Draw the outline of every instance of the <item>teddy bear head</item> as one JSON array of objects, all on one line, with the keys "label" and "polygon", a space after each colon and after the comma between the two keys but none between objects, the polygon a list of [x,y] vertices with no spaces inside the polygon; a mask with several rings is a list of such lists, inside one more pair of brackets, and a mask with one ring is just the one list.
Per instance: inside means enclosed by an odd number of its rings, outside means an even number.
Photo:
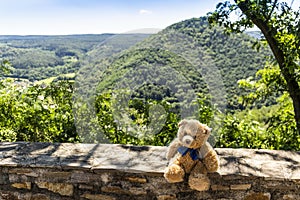
[{"label": "teddy bear head", "polygon": [[182,146],[184,146],[188,148],[196,149],[201,147],[207,140],[210,135],[212,129],[207,126],[208,125],[202,124],[196,120],[186,120],[186,119],[179,122],[179,127],[178,131],[177,136]]}]

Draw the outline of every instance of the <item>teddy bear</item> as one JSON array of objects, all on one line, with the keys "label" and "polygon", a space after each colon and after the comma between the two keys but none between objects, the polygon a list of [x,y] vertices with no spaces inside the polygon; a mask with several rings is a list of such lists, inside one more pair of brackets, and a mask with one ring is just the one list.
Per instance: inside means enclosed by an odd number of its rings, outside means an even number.
[{"label": "teddy bear", "polygon": [[188,175],[188,183],[191,189],[200,191],[204,191],[209,190],[210,186],[210,181],[206,173],[215,172],[219,169],[219,160],[216,151],[212,147],[207,141],[209,137],[211,132],[211,128],[206,125],[201,123],[197,120],[189,120],[185,119],[180,121],[178,125],[179,127],[178,131],[177,136],[171,143],[168,148],[167,154],[166,156],[169,161],[169,165],[165,170],[164,175],[165,179],[170,183],[175,183],[184,181],[185,176]]}]

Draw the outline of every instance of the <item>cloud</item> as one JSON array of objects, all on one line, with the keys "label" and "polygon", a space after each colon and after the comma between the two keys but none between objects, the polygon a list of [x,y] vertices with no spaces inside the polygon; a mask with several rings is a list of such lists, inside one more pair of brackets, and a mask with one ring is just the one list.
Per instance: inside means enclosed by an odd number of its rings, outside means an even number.
[{"label": "cloud", "polygon": [[143,9],[142,8],[139,12],[139,14],[143,15],[147,15],[152,14],[152,11]]}]

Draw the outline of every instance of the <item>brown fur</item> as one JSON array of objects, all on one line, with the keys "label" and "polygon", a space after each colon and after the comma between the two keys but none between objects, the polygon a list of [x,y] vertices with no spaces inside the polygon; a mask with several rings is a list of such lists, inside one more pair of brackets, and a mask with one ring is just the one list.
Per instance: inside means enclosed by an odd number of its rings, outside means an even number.
[{"label": "brown fur", "polygon": [[216,172],[218,170],[219,166],[219,161],[216,159],[217,155],[215,151],[210,151],[210,153],[209,151],[203,161],[205,165],[207,170],[209,171],[207,172]]}]

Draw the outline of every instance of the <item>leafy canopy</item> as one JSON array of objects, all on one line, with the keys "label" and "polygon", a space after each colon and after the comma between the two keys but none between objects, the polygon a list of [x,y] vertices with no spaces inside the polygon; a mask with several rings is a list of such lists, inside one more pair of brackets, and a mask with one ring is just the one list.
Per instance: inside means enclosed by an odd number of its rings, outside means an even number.
[{"label": "leafy canopy", "polygon": [[[278,73],[273,73],[275,68],[273,67],[266,69],[273,76],[270,76],[266,79],[262,79],[268,76],[262,76],[261,83],[268,87],[272,88],[283,89],[288,92],[293,104],[295,122],[297,123],[298,134],[300,134],[300,97],[299,72],[300,68],[299,64],[300,52],[300,10],[296,11],[292,9],[292,5],[289,5],[285,2],[281,2],[277,0],[235,0],[233,4],[228,1],[217,5],[215,12],[209,14],[209,20],[211,24],[216,24],[223,25],[228,33],[233,32],[241,32],[250,27],[257,26],[261,31],[264,37],[264,39],[269,45],[279,67],[280,76]],[[232,20],[231,16],[234,12],[238,14],[238,18],[236,21]]]}]

